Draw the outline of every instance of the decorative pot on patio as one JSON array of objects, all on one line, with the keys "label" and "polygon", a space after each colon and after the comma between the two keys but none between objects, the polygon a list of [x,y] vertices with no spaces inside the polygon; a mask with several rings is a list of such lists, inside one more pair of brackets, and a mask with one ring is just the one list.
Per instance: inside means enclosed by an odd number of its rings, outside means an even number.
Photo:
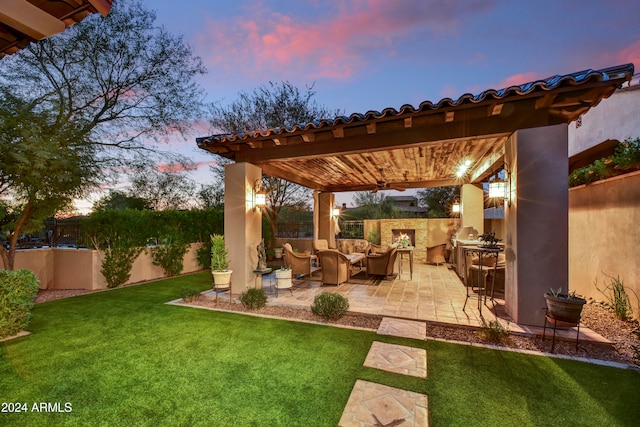
[{"label": "decorative pot on patio", "polygon": [[276,285],[277,289],[288,289],[292,287],[292,270],[283,268],[275,271]]},{"label": "decorative pot on patio", "polygon": [[227,270],[225,271],[214,271],[212,272],[214,284],[216,289],[226,289],[229,285],[231,281],[231,276],[233,272],[232,270]]},{"label": "decorative pot on patio", "polygon": [[214,289],[228,289],[231,281],[232,270],[228,269],[227,249],[225,245],[224,236],[218,235],[211,235],[211,268],[214,284]]},{"label": "decorative pot on patio", "polygon": [[283,248],[281,247],[279,248],[274,248],[274,254],[276,259],[281,259],[283,255]]},{"label": "decorative pot on patio", "polygon": [[547,313],[556,319],[570,323],[578,323],[580,320],[582,310],[586,301],[585,299],[568,294],[561,294],[559,289],[558,291],[547,292],[544,295],[547,305]]}]

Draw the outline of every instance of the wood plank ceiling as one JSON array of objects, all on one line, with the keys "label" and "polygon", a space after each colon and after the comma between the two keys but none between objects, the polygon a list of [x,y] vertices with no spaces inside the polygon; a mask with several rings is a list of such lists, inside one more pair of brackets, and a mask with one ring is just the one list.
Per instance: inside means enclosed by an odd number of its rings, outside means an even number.
[{"label": "wood plank ceiling", "polygon": [[[481,181],[501,168],[506,138],[519,129],[569,123],[611,94],[633,75],[633,64],[627,64],[597,71],[589,70],[512,87],[500,91],[488,90],[477,96],[465,95],[455,101],[445,99],[436,104],[425,102],[416,108],[405,104],[399,111],[389,109],[310,123],[298,126],[228,135],[216,135],[197,139],[198,147],[238,162],[248,162],[260,166],[265,174],[291,181],[316,190],[333,192],[434,187]],[[456,176],[457,167],[466,160],[471,162],[470,171],[462,178]]]},{"label": "wood plank ceiling", "polygon": [[113,0],[3,0],[0,9],[0,58],[8,54],[12,54],[26,47],[29,43],[46,38],[63,31],[67,27],[79,22],[92,13],[101,13],[104,17],[109,13]]}]

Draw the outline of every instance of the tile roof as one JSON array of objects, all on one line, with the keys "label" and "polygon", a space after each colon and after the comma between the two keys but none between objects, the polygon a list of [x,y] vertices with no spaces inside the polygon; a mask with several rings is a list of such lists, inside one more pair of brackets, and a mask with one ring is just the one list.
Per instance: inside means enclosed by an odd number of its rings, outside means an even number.
[{"label": "tile roof", "polygon": [[284,179],[320,191],[370,191],[460,185],[461,178],[457,176],[457,166],[463,161],[472,164],[463,180],[476,183],[481,181],[503,162],[505,141],[517,130],[570,123],[613,93],[633,77],[633,64],[627,64],[595,71],[589,70],[544,79],[498,90],[486,90],[478,95],[464,94],[456,100],[446,98],[435,104],[426,100],[417,107],[405,104],[398,110],[390,108],[311,122],[289,127],[281,127],[235,134],[215,135],[196,139],[198,147],[234,161],[257,164],[266,175]]},{"label": "tile roof", "polygon": [[510,97],[523,96],[536,92],[550,91],[565,86],[578,86],[594,81],[607,81],[633,75],[634,69],[634,64],[625,64],[597,70],[588,69],[564,75],[556,75],[524,84],[511,86],[499,90],[491,89],[486,90],[477,95],[467,93],[454,100],[450,98],[444,98],[434,104],[430,101],[423,101],[417,108],[409,104],[405,104],[398,110],[391,107],[379,111],[371,110],[363,114],[354,113],[349,116],[339,116],[332,119],[323,119],[301,124],[232,134],[219,134],[206,137],[195,138],[198,145],[214,142],[234,141],[259,137],[266,137],[320,128],[403,115],[456,107],[467,104],[475,104],[490,100],[500,101]]}]

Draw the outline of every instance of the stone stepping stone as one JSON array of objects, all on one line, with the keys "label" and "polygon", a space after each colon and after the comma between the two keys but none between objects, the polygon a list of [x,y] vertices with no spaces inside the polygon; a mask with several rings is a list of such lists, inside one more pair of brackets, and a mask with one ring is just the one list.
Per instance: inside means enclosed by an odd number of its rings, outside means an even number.
[{"label": "stone stepping stone", "polygon": [[406,427],[417,426],[428,426],[428,397],[425,395],[361,380],[357,380],[339,423],[343,427],[400,426]]},{"label": "stone stepping stone", "polygon": [[381,335],[389,335],[422,340],[426,340],[426,323],[424,322],[385,317],[382,320],[377,333]]},{"label": "stone stepping stone", "polygon": [[374,341],[364,363],[364,366],[375,368],[390,372],[422,378],[427,378],[427,354],[426,350],[405,346],[378,342]]}]

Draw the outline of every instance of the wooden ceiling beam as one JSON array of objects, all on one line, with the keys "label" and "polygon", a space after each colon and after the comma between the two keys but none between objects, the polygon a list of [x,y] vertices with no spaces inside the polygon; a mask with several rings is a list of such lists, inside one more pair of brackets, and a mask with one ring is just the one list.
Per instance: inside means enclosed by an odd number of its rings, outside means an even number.
[{"label": "wooden ceiling beam", "polygon": [[470,174],[469,181],[472,183],[479,183],[496,172],[498,172],[504,162],[504,156],[505,152],[504,148],[504,144],[498,150],[491,154],[483,157],[482,161],[474,167]]},{"label": "wooden ceiling beam", "polygon": [[317,138],[313,144],[305,144],[283,145],[276,147],[264,147],[258,151],[247,148],[235,152],[234,160],[258,164],[274,160],[284,160],[300,158],[310,158],[321,156],[351,154],[423,146],[437,145],[448,140],[472,137],[479,135],[497,135],[509,130],[507,135],[520,128],[544,126],[549,124],[547,114],[526,114],[526,124],[511,117],[494,116],[489,118],[461,122],[445,123],[435,126],[423,127],[406,129],[399,133],[378,132],[374,134],[365,134],[337,139],[321,140]]},{"label": "wooden ceiling beam", "polygon": [[276,162],[271,164],[267,164],[261,165],[262,170],[264,174],[277,178],[280,178],[288,181],[293,182],[308,188],[319,191],[327,191],[325,186],[321,182],[317,182],[305,179],[299,173],[293,172],[288,172],[279,167]]}]

